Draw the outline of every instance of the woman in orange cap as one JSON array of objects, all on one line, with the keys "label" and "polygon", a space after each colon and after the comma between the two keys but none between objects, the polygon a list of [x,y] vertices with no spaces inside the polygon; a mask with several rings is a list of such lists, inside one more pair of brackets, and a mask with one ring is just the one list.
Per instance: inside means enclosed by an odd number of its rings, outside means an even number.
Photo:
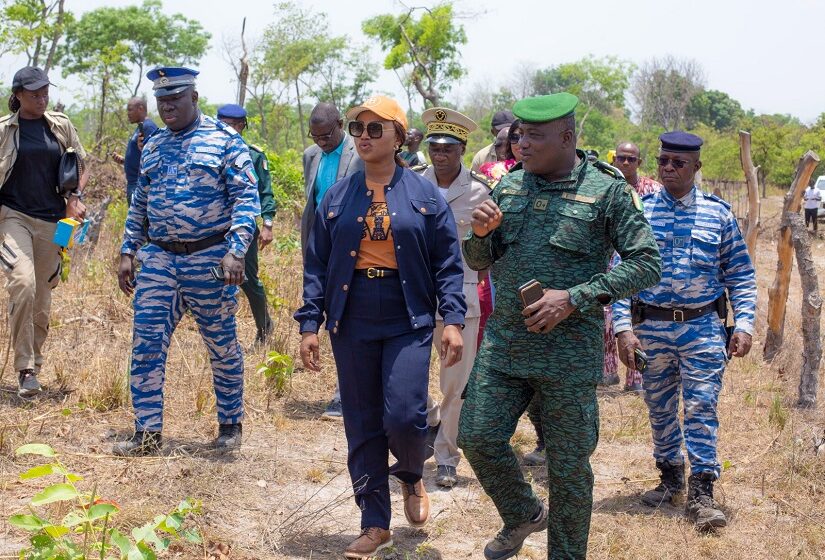
[{"label": "woman in orange cap", "polygon": [[[345,551],[346,558],[367,558],[393,543],[389,529],[391,513],[388,479],[390,473],[401,482],[405,515],[411,526],[423,526],[429,518],[429,500],[421,478],[425,454],[428,371],[437,310],[446,324],[438,347],[444,364],[452,365],[461,359],[464,315],[463,272],[459,242],[451,209],[432,183],[408,169],[398,154],[406,136],[407,118],[395,100],[375,95],[347,112],[348,129],[366,169],[341,180],[328,191],[317,210],[305,260],[303,306],[294,314],[302,332],[301,357],[306,368],[319,370],[318,328],[325,320],[338,373],[345,430],[348,443],[348,465],[361,518],[361,534]],[[388,469],[388,450],[398,460]]]}]

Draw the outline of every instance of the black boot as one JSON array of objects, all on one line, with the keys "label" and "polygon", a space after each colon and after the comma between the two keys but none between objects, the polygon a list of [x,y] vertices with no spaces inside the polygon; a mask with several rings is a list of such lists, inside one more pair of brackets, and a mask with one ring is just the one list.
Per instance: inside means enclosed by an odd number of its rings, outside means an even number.
[{"label": "black boot", "polygon": [[653,489],[643,493],[640,499],[643,504],[650,507],[658,507],[665,503],[673,504],[675,497],[683,492],[685,484],[684,477],[684,463],[671,463],[667,461],[657,461],[656,465],[660,472],[660,482],[658,486]]},{"label": "black boot", "polygon": [[536,432],[536,446],[533,451],[524,455],[524,463],[528,466],[541,466],[546,463],[545,442],[544,440],[543,429],[539,418],[538,420],[530,416],[531,423],[532,423]]},{"label": "black boot", "polygon": [[161,432],[150,432],[136,431],[132,437],[125,441],[115,443],[113,447],[112,454],[120,456],[144,456],[156,454],[160,452],[162,441]]},{"label": "black boot", "polygon": [[218,436],[215,442],[216,449],[220,451],[227,451],[233,449],[240,448],[242,437],[242,426],[241,422],[236,424],[220,424],[219,429]]},{"label": "black boot", "polygon": [[688,498],[685,507],[685,512],[688,519],[694,523],[697,530],[702,531],[711,531],[716,528],[725,527],[727,523],[725,514],[721,510],[718,504],[713,498],[713,484],[715,477],[714,473],[706,472],[704,473],[692,474],[689,478]]}]

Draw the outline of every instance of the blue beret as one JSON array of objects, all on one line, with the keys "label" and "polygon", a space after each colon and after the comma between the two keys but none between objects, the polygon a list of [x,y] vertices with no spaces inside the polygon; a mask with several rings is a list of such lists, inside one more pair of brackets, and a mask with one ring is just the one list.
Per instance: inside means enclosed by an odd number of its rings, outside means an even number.
[{"label": "blue beret", "polygon": [[186,89],[195,85],[195,78],[199,73],[199,71],[183,67],[161,67],[150,70],[145,76],[154,82],[153,87],[155,97],[171,95],[182,92]]},{"label": "blue beret", "polygon": [[665,151],[678,152],[698,152],[703,144],[703,139],[696,135],[682,131],[672,131],[664,133],[659,136],[661,143],[661,149]]},{"label": "blue beret", "polygon": [[245,109],[239,105],[235,104],[225,104],[218,109],[217,113],[217,117],[221,118],[242,119],[247,117],[247,113]]}]

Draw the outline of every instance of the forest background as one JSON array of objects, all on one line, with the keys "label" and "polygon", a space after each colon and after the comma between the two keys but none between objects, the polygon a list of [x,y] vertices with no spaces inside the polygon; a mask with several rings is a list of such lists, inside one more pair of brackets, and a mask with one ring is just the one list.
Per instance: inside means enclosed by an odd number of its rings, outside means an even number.
[{"label": "forest background", "polygon": [[[6,0],[0,3],[0,55],[50,70],[53,81],[81,82],[84,94],[68,100],[65,90],[52,97],[53,104],[60,102],[78,128],[84,143],[102,161],[113,151],[121,151],[131,131],[124,109],[128,98],[147,90],[146,70],[158,65],[184,64],[196,67],[209,49],[220,51],[225,63],[228,90],[222,100],[201,98],[203,112],[214,115],[218,102],[242,101],[251,115],[247,139],[267,149],[273,168],[274,188],[283,207],[301,204],[300,152],[308,145],[306,118],[317,101],[331,101],[343,110],[372,94],[405,92],[399,101],[408,108],[410,124],[421,128],[420,114],[427,106],[450,106],[472,117],[480,126],[468,141],[467,158],[491,141],[489,127],[493,113],[526,96],[566,91],[579,95],[578,131],[580,147],[596,149],[603,156],[621,140],[635,141],[646,156],[642,171],[653,175],[658,134],[666,130],[687,129],[705,138],[703,178],[733,181],[743,180],[739,159],[737,130],[750,130],[763,194],[770,185],[789,185],[797,159],[809,148],[822,153],[825,142],[825,113],[808,123],[791,114],[762,114],[746,107],[726,92],[707,87],[706,72],[698,61],[651,50],[651,57],[638,63],[621,58],[621,54],[556,61],[539,54],[533,63],[515,62],[512,68],[490,69],[503,86],[484,76],[470,76],[462,58],[467,49],[510,45],[507,31],[487,45],[469,45],[466,29],[478,14],[448,2],[420,8],[395,2],[393,12],[364,18],[358,36],[340,35],[326,13],[300,2],[274,3],[260,35],[241,34],[245,21],[239,10],[236,36],[212,36],[194,15],[174,13],[159,0],[117,7],[106,6],[74,15],[72,0]],[[393,72],[401,89],[389,92],[376,83],[381,69]],[[812,177],[825,173],[823,162]],[[11,75],[3,76],[7,89]]]}]

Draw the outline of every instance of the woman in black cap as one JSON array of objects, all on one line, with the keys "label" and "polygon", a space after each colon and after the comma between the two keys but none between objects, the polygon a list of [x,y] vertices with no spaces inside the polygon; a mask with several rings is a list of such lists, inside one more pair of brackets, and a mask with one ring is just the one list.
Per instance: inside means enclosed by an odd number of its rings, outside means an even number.
[{"label": "woman in black cap", "polygon": [[86,209],[82,201],[82,192],[88,179],[88,169],[81,175],[76,191],[61,195],[58,191],[58,170],[62,154],[71,147],[82,161],[86,155],[74,127],[66,115],[48,110],[50,80],[44,71],[35,67],[24,67],[14,75],[11,95],[8,102],[10,114],[0,119],[0,266],[6,274],[10,302],[9,321],[15,356],[14,365],[19,377],[19,395],[24,398],[32,397],[42,390],[37,378],[43,363],[42,347],[47,336],[51,301],[51,291],[60,280],[61,260],[60,247],[52,242],[57,222],[64,217],[83,218]]}]

